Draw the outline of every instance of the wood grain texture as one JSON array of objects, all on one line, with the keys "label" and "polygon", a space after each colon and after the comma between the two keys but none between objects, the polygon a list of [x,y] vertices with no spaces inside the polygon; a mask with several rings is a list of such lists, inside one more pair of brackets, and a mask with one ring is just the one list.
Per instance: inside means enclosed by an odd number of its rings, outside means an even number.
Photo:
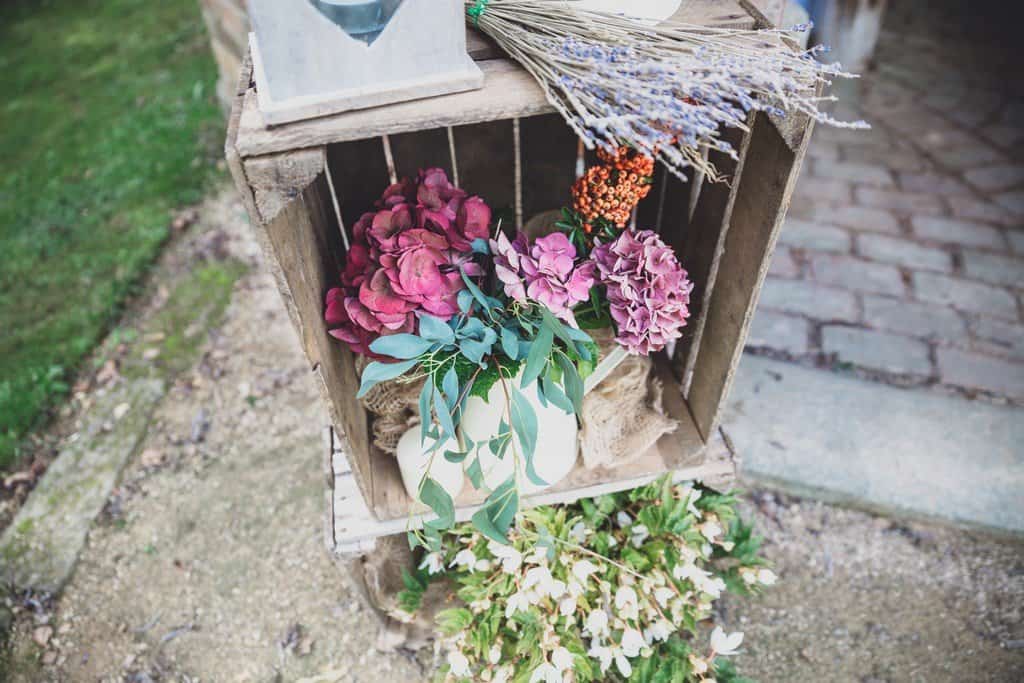
[{"label": "wood grain texture", "polygon": [[507,213],[514,209],[515,197],[515,154],[513,124],[511,119],[456,127],[453,132],[461,187],[469,193],[484,198],[495,212]]},{"label": "wood grain texture", "polygon": [[449,140],[446,127],[416,132],[403,133],[390,136],[390,143],[396,171],[398,178],[416,178],[420,170],[436,167],[444,169],[451,179],[453,176]]},{"label": "wood grain texture", "polygon": [[708,435],[716,431],[725,399],[730,389],[777,238],[786,214],[810,137],[814,122],[807,122],[799,145],[794,152],[765,114],[757,114],[737,186],[731,219],[717,271],[706,305],[706,318],[687,397],[701,434]]},{"label": "wood grain texture", "polygon": [[312,148],[289,153],[283,153],[250,158],[244,161],[246,176],[251,187],[261,223],[267,223],[274,219],[283,208],[293,200],[323,172],[325,161],[324,148]]},{"label": "wood grain texture", "polygon": [[[708,158],[725,180],[715,183],[703,179],[685,238],[680,241],[670,241],[694,285],[690,298],[690,320],[683,337],[676,346],[673,365],[677,377],[686,391],[695,350],[699,345],[703,330],[707,307],[707,299],[714,286],[719,260],[723,251],[738,185],[737,179],[741,177],[749,143],[749,135],[740,129],[726,129],[721,135],[737,152],[738,160],[734,160],[727,154],[715,151],[710,152]],[[685,207],[679,206],[675,210],[689,212],[688,197]],[[752,115],[748,121],[748,126],[754,122]]]},{"label": "wood grain texture", "polygon": [[[367,544],[380,537],[403,533],[410,529],[419,528],[431,515],[419,513],[409,516],[407,507],[404,514],[388,519],[374,515],[361,497],[359,487],[348,470],[344,453],[337,451],[332,454],[335,467],[332,508],[333,545],[328,540],[328,549],[341,558],[364,552]],[[721,434],[716,434],[703,450],[701,461],[683,465],[669,471],[675,482],[702,481],[722,492],[734,486],[738,459]],[[649,483],[667,472],[660,469],[656,475],[637,466],[622,478],[606,481],[592,481],[574,488],[552,490],[524,498],[521,503],[524,509],[544,505],[573,503],[578,500],[635,488]],[[457,507],[456,520],[467,521],[479,507],[473,504]]]},{"label": "wood grain texture", "polygon": [[327,163],[330,168],[335,190],[340,204],[342,220],[350,237],[354,225],[363,213],[374,209],[374,205],[391,182],[382,141],[379,137],[366,139],[331,145],[327,147]]},{"label": "wood grain texture", "polygon": [[523,218],[525,222],[537,214],[568,205],[572,186],[575,180],[578,138],[558,113],[521,119],[520,125],[523,189]]},{"label": "wood grain texture", "polygon": [[254,228],[289,315],[298,334],[315,379],[336,430],[336,439],[341,449],[349,455],[354,478],[369,499],[370,492],[369,433],[366,413],[355,397],[358,384],[352,354],[346,347],[329,336],[323,317],[325,292],[337,282],[340,265],[340,234],[329,213],[330,202],[325,178],[322,174],[267,224],[255,224]]}]

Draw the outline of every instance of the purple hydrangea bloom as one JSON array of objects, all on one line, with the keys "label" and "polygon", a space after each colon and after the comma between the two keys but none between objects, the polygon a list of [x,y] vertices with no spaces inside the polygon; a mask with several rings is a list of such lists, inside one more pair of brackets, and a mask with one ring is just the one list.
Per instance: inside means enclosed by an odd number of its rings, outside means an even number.
[{"label": "purple hydrangea bloom", "polygon": [[692,285],[672,250],[652,231],[626,232],[612,242],[595,247],[591,256],[596,265],[599,279],[606,287],[612,317],[617,329],[617,341],[633,353],[646,356],[665,347],[669,342],[680,338],[689,314],[688,306]]},{"label": "purple hydrangea bloom", "polygon": [[547,307],[555,316],[572,325],[576,325],[572,307],[587,300],[595,281],[595,266],[590,260],[576,265],[576,250],[565,234],[557,232],[535,240],[531,246],[522,232],[511,242],[504,234],[499,234],[491,243],[497,277],[503,285],[505,293],[513,300],[522,302],[533,300]]}]

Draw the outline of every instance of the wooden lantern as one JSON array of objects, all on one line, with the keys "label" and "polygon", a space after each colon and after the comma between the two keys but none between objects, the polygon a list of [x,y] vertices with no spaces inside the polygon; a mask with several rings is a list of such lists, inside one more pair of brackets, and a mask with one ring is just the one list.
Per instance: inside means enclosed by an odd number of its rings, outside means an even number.
[{"label": "wooden lantern", "polygon": [[254,32],[251,41],[254,75],[258,88],[260,109],[267,124],[273,125],[353,110],[479,88],[483,86],[483,74],[467,54],[462,0],[247,0]]},{"label": "wooden lantern", "polygon": [[[329,411],[334,428],[329,430],[327,543],[337,554],[368,552],[378,537],[397,534],[430,515],[408,515],[413,502],[406,493],[395,458],[379,451],[372,443],[367,412],[355,397],[359,383],[352,353],[328,334],[323,317],[325,291],[336,285],[345,260],[344,226],[351,226],[395,176],[409,177],[423,167],[442,166],[465,191],[485,197],[492,207],[513,215],[518,226],[540,213],[566,205],[580,164],[578,138],[552,107],[531,75],[471,32],[470,51],[487,77],[486,88],[269,128],[257,104],[259,85],[251,85],[251,68],[244,68],[229,127],[227,158]],[[657,230],[675,250],[694,284],[688,333],[671,355],[663,352],[653,359],[664,388],[664,408],[681,426],[635,460],[617,467],[588,470],[579,463],[558,486],[522,499],[523,506],[565,502],[641,486],[664,474],[712,482],[733,472],[732,453],[717,429],[770,259],[811,134],[812,121],[800,116],[782,120],[760,113],[750,117],[747,130],[722,131],[737,151],[737,160],[712,150],[712,161],[731,183],[683,182],[662,166],[657,169],[651,194],[638,208],[638,225]],[[686,0],[678,18],[692,24],[743,29],[766,25],[764,18],[738,0]],[[476,509],[485,494],[466,488],[456,501],[456,517],[465,521]]]}]

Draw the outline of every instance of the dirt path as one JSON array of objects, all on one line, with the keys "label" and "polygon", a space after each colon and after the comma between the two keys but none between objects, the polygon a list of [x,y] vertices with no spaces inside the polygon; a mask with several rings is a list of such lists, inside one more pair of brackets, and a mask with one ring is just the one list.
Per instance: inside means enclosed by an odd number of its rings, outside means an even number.
[{"label": "dirt path", "polygon": [[[240,206],[228,193],[205,205],[199,230],[222,231],[227,252],[255,266],[237,284],[223,325],[209,333],[199,364],[182,376],[158,410],[140,457],[128,467],[121,487],[92,533],[73,578],[58,603],[34,619],[23,610],[13,636],[12,679],[16,681],[225,681],[383,682],[428,680],[429,653],[416,661],[402,655],[375,652],[376,620],[359,606],[345,578],[327,556],[321,538],[322,493],[320,429],[327,419],[271,279],[261,268]],[[1020,545],[970,537],[951,529],[900,526],[868,515],[808,502],[780,501],[769,495],[756,497],[751,510],[769,541],[767,552],[778,564],[783,582],[759,602],[729,602],[724,615],[728,626],[747,631],[746,652],[737,662],[743,672],[763,681],[1024,681],[1024,635],[1024,556]],[[33,642],[33,632],[45,621],[53,630],[45,649]]]}]

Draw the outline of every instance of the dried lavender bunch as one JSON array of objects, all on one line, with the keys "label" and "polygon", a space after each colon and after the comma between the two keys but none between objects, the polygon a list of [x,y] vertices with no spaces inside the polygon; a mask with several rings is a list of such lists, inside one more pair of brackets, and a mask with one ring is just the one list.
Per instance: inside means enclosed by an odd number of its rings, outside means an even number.
[{"label": "dried lavender bunch", "polygon": [[834,78],[852,78],[837,64],[822,64],[815,58],[824,48],[797,51],[785,36],[809,28],[803,25],[789,30],[741,30],[700,26],[671,21],[653,25],[622,15],[585,9],[575,0],[466,0],[467,20],[487,34],[537,79],[548,99],[589,147],[614,150],[625,144],[658,158],[682,178],[686,168],[694,168],[716,180],[715,170],[708,162],[701,148],[717,149],[735,156],[735,150],[718,136],[722,126],[745,128],[748,111],[758,110],[782,116],[806,115],[821,123],[847,128],[868,128],[866,122],[838,122],[818,108],[821,103],[835,98],[818,96],[818,85],[828,86]]}]

